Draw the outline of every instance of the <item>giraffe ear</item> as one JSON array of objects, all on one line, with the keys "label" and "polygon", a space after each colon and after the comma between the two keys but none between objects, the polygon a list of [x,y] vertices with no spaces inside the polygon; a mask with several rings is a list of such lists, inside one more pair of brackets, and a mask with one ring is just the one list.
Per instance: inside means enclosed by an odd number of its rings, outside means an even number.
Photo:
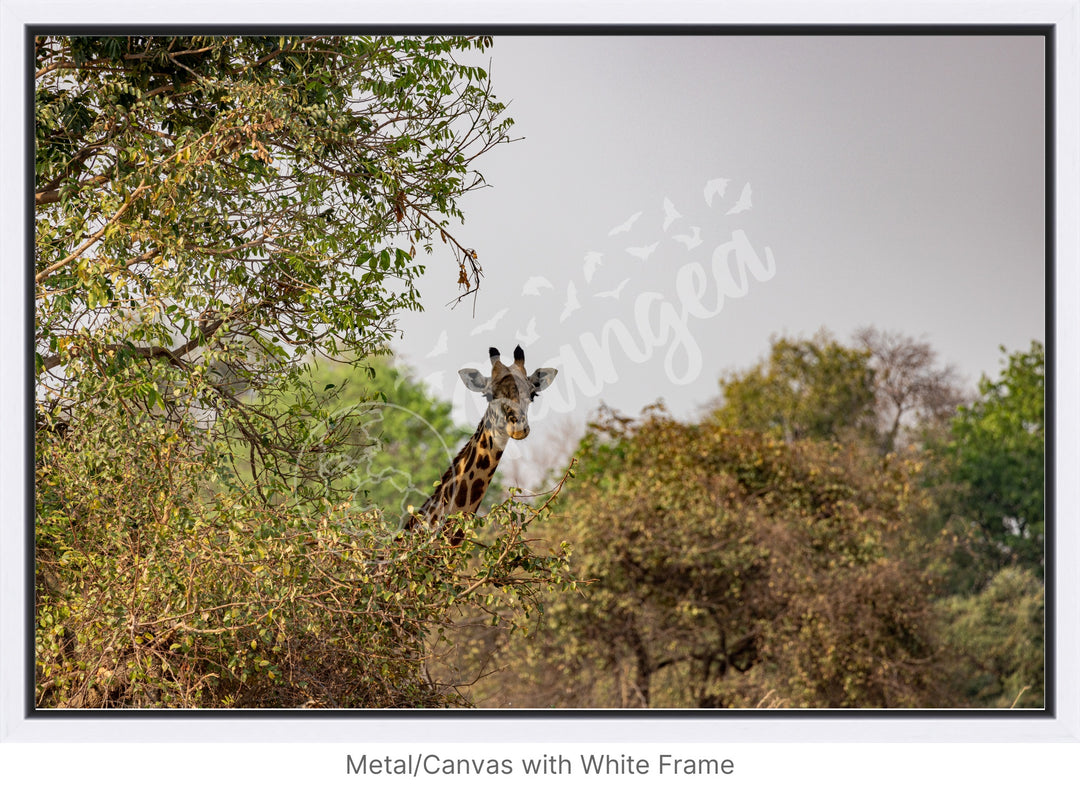
[{"label": "giraffe ear", "polygon": [[535,392],[539,392],[547,388],[553,381],[558,371],[553,368],[539,368],[528,378]]},{"label": "giraffe ear", "polygon": [[481,393],[488,393],[490,386],[490,378],[483,375],[479,370],[469,368],[458,371],[462,381],[469,390]]}]

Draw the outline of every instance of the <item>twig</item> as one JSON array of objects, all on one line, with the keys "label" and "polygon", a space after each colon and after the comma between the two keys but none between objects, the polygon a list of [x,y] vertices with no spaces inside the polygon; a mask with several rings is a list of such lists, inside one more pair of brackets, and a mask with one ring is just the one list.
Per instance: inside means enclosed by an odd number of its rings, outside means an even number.
[{"label": "twig", "polygon": [[103,226],[74,252],[67,257],[35,274],[35,284],[39,283],[80,256],[88,249],[103,237],[106,231],[130,206],[135,199],[147,188],[144,179],[127,200]]},{"label": "twig", "polygon": [[1009,709],[1015,709],[1022,696],[1030,687],[1028,686],[1024,686],[1017,695],[1015,699]]}]

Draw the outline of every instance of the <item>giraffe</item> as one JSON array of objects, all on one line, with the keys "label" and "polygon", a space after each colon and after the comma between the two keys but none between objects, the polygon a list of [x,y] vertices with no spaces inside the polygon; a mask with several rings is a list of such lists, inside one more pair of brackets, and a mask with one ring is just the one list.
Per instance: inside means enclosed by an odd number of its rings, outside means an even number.
[{"label": "giraffe", "polygon": [[[484,376],[479,370],[468,368],[460,370],[459,375],[468,389],[483,394],[488,402],[487,409],[475,432],[458,453],[426,502],[415,513],[411,506],[403,530],[412,531],[426,524],[432,527],[439,527],[448,515],[459,513],[472,514],[477,510],[494,474],[509,439],[522,440],[529,435],[528,409],[537,394],[551,384],[557,373],[555,368],[540,368],[528,376],[524,366],[524,352],[520,345],[514,349],[514,363],[508,367],[501,362],[499,350],[490,347],[491,377]],[[463,534],[457,531],[450,539],[451,545],[460,545]]]}]

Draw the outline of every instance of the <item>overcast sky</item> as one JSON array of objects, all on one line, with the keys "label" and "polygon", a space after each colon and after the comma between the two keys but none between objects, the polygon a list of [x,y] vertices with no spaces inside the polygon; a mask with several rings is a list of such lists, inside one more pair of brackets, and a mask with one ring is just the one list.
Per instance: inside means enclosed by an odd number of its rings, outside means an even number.
[{"label": "overcast sky", "polygon": [[1001,344],[1013,351],[1045,338],[1044,50],[1042,37],[889,36],[885,37],[498,37],[489,53],[495,94],[509,105],[520,141],[497,148],[476,163],[492,185],[467,197],[460,241],[477,249],[486,275],[477,300],[451,308],[456,276],[448,251],[437,249],[421,285],[426,312],[402,316],[399,355],[442,397],[454,399],[458,419],[474,425],[483,410],[456,380],[459,367],[485,367],[488,346],[500,347],[507,362],[516,343],[525,345],[528,367],[557,366],[560,375],[531,411],[534,433],[557,416],[584,419],[601,401],[629,415],[660,398],[677,417],[690,418],[717,393],[718,378],[729,369],[746,367],[767,354],[771,335],[809,336],[824,326],[845,342],[856,328],[869,324],[925,339],[974,386],[981,373],[998,374]]}]

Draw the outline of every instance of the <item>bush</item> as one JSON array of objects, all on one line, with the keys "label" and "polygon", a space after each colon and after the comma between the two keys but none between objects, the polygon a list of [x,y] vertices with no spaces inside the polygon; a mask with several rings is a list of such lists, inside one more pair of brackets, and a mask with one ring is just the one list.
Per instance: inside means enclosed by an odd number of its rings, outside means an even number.
[{"label": "bush", "polygon": [[957,660],[952,677],[955,690],[964,697],[968,705],[990,708],[1044,707],[1044,640],[1045,588],[1028,567],[1012,566],[999,571],[982,592],[971,596],[954,596],[942,603],[947,623],[945,641],[956,652]]},{"label": "bush", "polygon": [[154,419],[104,405],[82,425],[38,431],[37,558],[37,705],[44,707],[260,707],[283,706],[358,707],[433,707],[465,704],[454,683],[435,682],[427,672],[439,634],[464,610],[479,606],[506,610],[492,614],[504,632],[525,620],[538,604],[541,585],[557,584],[564,576],[565,556],[535,556],[522,540],[523,516],[511,503],[497,509],[502,528],[494,540],[479,541],[476,521],[467,522],[466,543],[453,549],[439,532],[403,539],[395,518],[388,522],[375,513],[284,494],[265,500],[232,467],[230,450],[215,446],[195,423],[169,430]]},{"label": "bush", "polygon": [[920,499],[912,484],[913,463],[865,454],[856,447],[813,441],[788,443],[766,434],[732,431],[712,422],[690,425],[653,411],[638,423],[612,418],[599,423],[580,445],[578,474],[542,534],[571,542],[580,591],[560,596],[547,608],[544,625],[531,650],[520,646],[502,658],[506,673],[481,685],[486,701],[546,706],[651,707],[754,707],[770,692],[792,707],[903,707],[941,705],[940,664],[935,653],[932,589],[923,574],[898,554],[908,545],[907,513]]}]

